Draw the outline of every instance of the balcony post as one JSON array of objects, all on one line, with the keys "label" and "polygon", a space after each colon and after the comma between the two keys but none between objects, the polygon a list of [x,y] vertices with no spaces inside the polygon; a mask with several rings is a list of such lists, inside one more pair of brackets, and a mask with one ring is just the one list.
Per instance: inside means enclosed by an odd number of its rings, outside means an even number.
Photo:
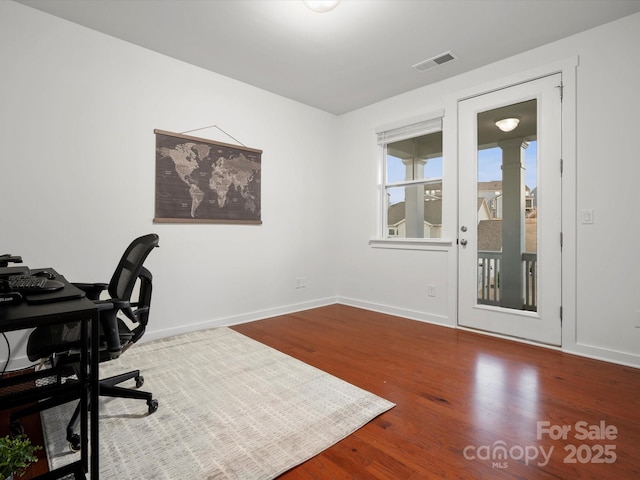
[{"label": "balcony post", "polygon": [[524,275],[522,256],[524,250],[525,240],[525,150],[528,145],[521,139],[514,139],[498,143],[502,151],[503,212],[502,225],[502,266],[499,279],[502,296],[501,306],[508,308],[522,309],[524,305],[523,289]]},{"label": "balcony post", "polygon": [[[408,238],[424,238],[424,185],[412,185],[405,187],[405,224],[406,232],[405,236]],[[414,157],[409,159],[402,159],[406,169],[405,180],[416,180],[424,178],[424,166],[428,160]]]}]

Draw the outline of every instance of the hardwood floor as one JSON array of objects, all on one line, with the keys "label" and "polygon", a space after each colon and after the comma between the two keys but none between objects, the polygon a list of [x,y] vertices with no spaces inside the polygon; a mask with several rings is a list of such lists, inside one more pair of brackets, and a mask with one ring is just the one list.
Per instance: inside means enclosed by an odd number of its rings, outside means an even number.
[{"label": "hardwood floor", "polygon": [[[378,479],[382,480],[465,479],[569,479],[628,480],[640,478],[640,370],[574,356],[555,351],[339,305],[325,307],[235,326],[235,330],[396,403],[394,407],[331,448],[281,476],[282,480]],[[42,459],[23,479],[46,470],[46,460]],[[31,436],[39,434],[39,421],[25,425]],[[567,430],[565,439],[556,435],[563,429]],[[593,438],[581,439],[586,429]],[[505,451],[502,459],[495,456]]]},{"label": "hardwood floor", "polygon": [[333,305],[307,311],[239,325],[233,329],[393,402],[397,405],[331,448],[283,475],[282,480],[315,479],[529,479],[640,479],[640,370],[570,355],[555,351],[339,305]]}]

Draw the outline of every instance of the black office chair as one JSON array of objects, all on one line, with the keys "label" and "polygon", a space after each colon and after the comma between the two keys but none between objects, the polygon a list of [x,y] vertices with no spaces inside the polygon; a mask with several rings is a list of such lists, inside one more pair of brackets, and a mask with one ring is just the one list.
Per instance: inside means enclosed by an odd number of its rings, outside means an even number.
[{"label": "black office chair", "polygon": [[[142,265],[152,250],[159,245],[159,237],[155,233],[136,238],[125,251],[109,283],[74,283],[74,285],[84,291],[87,297],[98,305],[100,326],[100,341],[99,362],[109,361],[117,358],[143,336],[148,322],[152,289],[152,274]],[[79,329],[76,323],[75,324],[38,327],[30,335],[27,346],[27,354],[30,360],[50,359],[53,368],[61,372],[70,370],[79,375]],[[117,386],[126,380],[135,379],[137,389],[145,382],[138,369],[127,373],[100,380],[99,396],[117,397],[146,400],[149,414],[154,413],[158,408],[158,402],[153,398],[151,393]],[[72,450],[78,450],[80,446],[80,436],[74,432],[80,413],[80,405],[78,405],[67,427],[67,439]],[[19,432],[17,418],[54,406],[44,402],[14,413],[10,419],[12,432]],[[137,283],[139,287],[136,303],[130,300]],[[100,295],[107,289],[110,298],[101,300]],[[132,326],[118,316],[122,312]],[[61,373],[59,382],[68,374]]]}]

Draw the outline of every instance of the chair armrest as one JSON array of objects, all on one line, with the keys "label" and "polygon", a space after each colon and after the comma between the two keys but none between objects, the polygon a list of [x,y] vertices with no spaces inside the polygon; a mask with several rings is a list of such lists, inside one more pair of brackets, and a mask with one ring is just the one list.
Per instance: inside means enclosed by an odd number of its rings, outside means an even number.
[{"label": "chair armrest", "polygon": [[87,296],[91,300],[99,300],[100,294],[108,288],[108,284],[104,283],[71,283],[76,287],[85,292]]},{"label": "chair armrest", "polygon": [[129,301],[119,299],[115,298],[99,300],[94,301],[94,304],[98,305],[98,310],[114,309],[124,311],[131,309],[131,305]]},{"label": "chair armrest", "polygon": [[112,301],[110,300],[93,300],[93,302],[97,307],[98,311],[103,311],[110,310],[114,309],[114,305]]},{"label": "chair armrest", "polygon": [[117,314],[121,311],[126,313],[131,310],[129,302],[121,299],[107,299],[103,300],[93,300],[100,313],[99,316],[100,325],[102,330],[101,335],[106,343],[108,354],[111,359],[118,358],[122,352],[122,345],[118,328]]}]

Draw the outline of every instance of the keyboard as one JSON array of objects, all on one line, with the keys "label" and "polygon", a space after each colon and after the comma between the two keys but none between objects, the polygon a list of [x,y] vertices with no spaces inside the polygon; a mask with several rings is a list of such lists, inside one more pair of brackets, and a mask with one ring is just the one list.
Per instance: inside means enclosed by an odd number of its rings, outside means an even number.
[{"label": "keyboard", "polygon": [[8,280],[10,291],[25,293],[42,293],[54,291],[63,288],[64,284],[57,281],[49,280],[44,277],[40,277],[32,275],[11,275]]},{"label": "keyboard", "polygon": [[37,277],[29,275],[14,275],[9,277],[9,286],[12,291],[23,291],[38,290],[44,288],[44,287],[48,279],[41,277]]}]

